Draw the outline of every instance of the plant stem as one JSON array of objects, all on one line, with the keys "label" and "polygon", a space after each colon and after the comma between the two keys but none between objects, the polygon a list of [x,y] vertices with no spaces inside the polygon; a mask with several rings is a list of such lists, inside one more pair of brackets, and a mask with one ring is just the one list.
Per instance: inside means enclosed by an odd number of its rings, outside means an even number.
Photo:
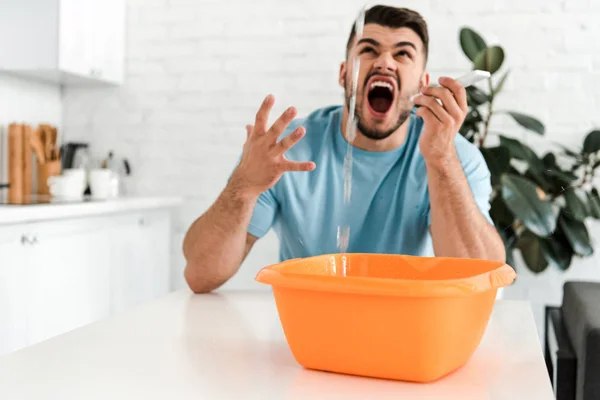
[{"label": "plant stem", "polygon": [[493,113],[493,103],[494,97],[491,76],[488,80],[489,88],[490,93],[489,94],[488,113],[484,125],[484,130],[483,134],[480,139],[479,147],[482,148],[488,135],[489,131],[489,127]]},{"label": "plant stem", "polygon": [[585,166],[585,171],[583,179],[582,186],[588,183],[590,183],[593,178],[593,169],[591,164],[589,164]]}]

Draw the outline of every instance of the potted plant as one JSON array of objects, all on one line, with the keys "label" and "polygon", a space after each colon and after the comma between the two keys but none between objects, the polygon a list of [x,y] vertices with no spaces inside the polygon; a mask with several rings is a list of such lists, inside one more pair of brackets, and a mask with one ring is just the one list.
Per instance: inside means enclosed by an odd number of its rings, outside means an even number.
[{"label": "potted plant", "polygon": [[[520,251],[528,269],[535,273],[541,273],[550,265],[565,270],[569,268],[574,257],[587,257],[593,254],[593,248],[585,222],[587,218],[600,219],[600,196],[592,181],[600,164],[600,130],[589,131],[579,149],[570,149],[557,143],[552,143],[557,151],[550,151],[540,156],[520,140],[489,130],[492,117],[503,114],[509,116],[530,134],[545,135],[546,131],[544,124],[534,117],[519,111],[497,110],[495,101],[501,93],[510,73],[509,69],[500,75],[505,57],[504,49],[498,45],[488,46],[482,37],[471,28],[464,27],[460,30],[459,41],[463,52],[474,68],[489,71],[491,75],[485,88],[472,86],[467,89],[469,111],[459,131],[463,136],[480,148],[490,171],[493,188],[491,203],[491,216],[504,241],[507,252],[507,263],[514,267],[513,251]],[[491,145],[489,139],[496,135],[495,144]]]}]

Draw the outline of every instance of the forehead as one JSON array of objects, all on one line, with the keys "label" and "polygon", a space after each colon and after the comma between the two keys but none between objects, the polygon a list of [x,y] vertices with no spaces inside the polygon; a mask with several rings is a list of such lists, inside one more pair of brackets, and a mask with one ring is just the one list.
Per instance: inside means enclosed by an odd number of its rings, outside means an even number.
[{"label": "forehead", "polygon": [[[409,42],[413,43],[420,53],[423,51],[423,43],[418,34],[413,30],[407,27],[395,28],[391,28],[376,24],[368,24],[364,26],[362,38],[368,38],[373,39],[379,43],[383,47],[394,47],[395,44],[401,42]],[[353,46],[356,46],[357,40],[355,37]]]}]

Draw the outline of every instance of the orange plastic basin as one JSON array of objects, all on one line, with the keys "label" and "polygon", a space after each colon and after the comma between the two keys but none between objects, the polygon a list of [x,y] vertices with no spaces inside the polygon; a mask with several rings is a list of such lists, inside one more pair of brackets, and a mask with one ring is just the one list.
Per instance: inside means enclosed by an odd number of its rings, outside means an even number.
[{"label": "orange plastic basin", "polygon": [[479,344],[489,320],[498,288],[510,285],[517,276],[511,266],[498,262],[468,259],[422,257],[380,254],[333,254],[291,260],[263,268],[256,277],[257,282],[272,285],[275,301],[287,342],[296,361],[305,368],[348,374],[417,382],[428,382],[436,380],[463,366],[470,358]]}]

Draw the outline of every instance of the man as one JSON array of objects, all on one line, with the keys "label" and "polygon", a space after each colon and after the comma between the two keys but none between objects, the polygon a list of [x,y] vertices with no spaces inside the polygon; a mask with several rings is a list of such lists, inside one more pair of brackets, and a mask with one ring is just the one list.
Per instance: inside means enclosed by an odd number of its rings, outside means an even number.
[{"label": "man", "polygon": [[[317,110],[302,120],[294,120],[297,111],[291,106],[271,126],[267,126],[268,116],[274,102],[273,96],[267,96],[257,113],[254,125],[247,126],[247,137],[240,160],[219,198],[190,228],[184,240],[183,250],[187,261],[185,277],[191,289],[197,293],[211,292],[234,275],[256,241],[273,227],[280,238],[282,260],[338,252],[337,235],[339,225],[348,224],[351,230],[347,252],[391,253],[505,260],[504,246],[489,217],[490,175],[480,151],[457,133],[467,113],[466,92],[460,84],[449,78],[440,79],[438,87],[430,86],[426,65],[428,53],[428,35],[426,23],[417,12],[402,8],[376,6],[367,10],[362,38],[357,38],[353,28],[347,44],[347,60],[340,65],[339,82],[346,92],[345,106],[329,107]],[[356,105],[358,131],[354,143],[351,205],[344,205],[343,163],[348,143],[346,128],[351,90],[352,60],[356,56],[361,60]],[[409,98],[418,93],[413,103]]]}]

